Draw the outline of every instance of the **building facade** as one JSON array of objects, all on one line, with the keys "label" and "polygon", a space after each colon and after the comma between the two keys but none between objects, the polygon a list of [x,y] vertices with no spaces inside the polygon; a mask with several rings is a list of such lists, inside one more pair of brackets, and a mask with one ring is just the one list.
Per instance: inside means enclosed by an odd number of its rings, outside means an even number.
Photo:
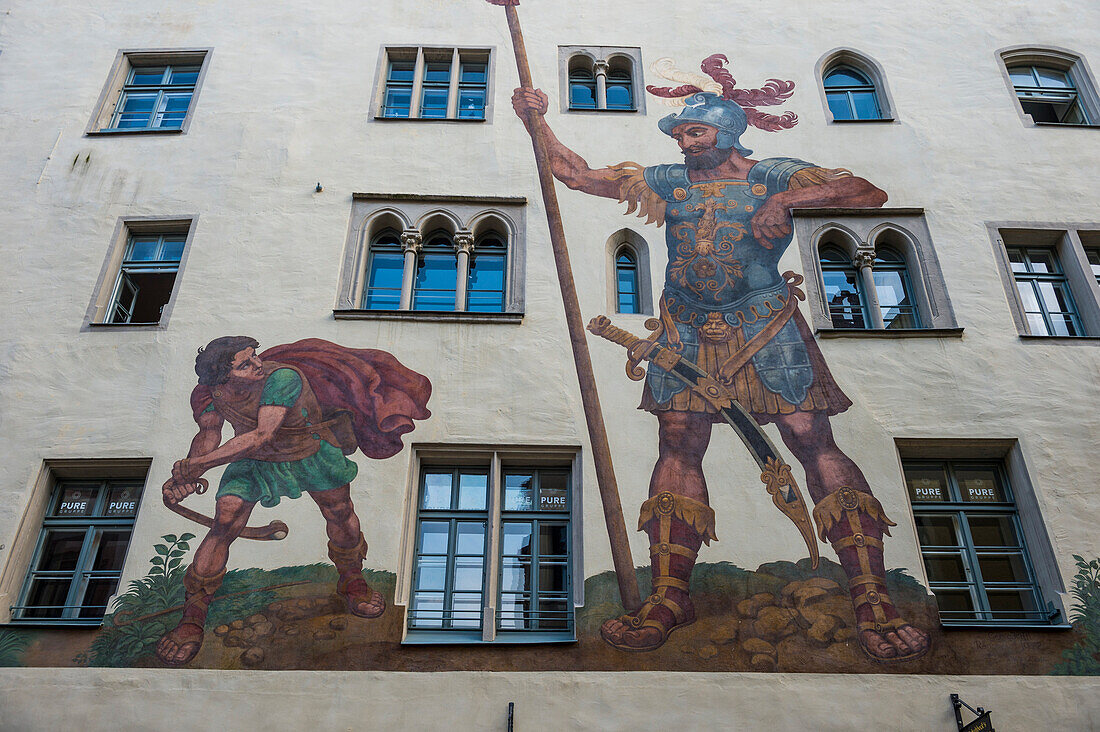
[{"label": "building facade", "polygon": [[[299,3],[207,2],[180,8],[11,0],[0,18],[0,160],[10,191],[0,206],[6,307],[0,396],[0,729],[212,726],[626,728],[657,722],[686,728],[955,729],[950,693],[991,711],[997,729],[1100,727],[1100,503],[1095,488],[1100,389],[1100,97],[1096,78],[1100,9],[981,2],[954,9],[820,3],[787,8],[615,1],[568,9],[546,2]],[[517,17],[534,86],[517,92]]]}]

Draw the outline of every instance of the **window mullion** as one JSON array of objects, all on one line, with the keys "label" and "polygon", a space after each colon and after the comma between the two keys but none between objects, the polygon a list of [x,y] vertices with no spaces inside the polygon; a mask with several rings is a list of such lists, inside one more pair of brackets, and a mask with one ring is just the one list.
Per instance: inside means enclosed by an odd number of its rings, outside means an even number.
[{"label": "window mullion", "polygon": [[453,627],[453,591],[457,544],[457,518],[449,518],[448,523],[448,542],[442,613],[442,628],[449,629]]},{"label": "window mullion", "polygon": [[482,637],[484,641],[494,641],[496,636],[496,615],[500,606],[499,598],[502,566],[501,554],[502,548],[502,526],[501,505],[502,499],[501,480],[502,470],[500,454],[493,452],[488,479],[489,498],[487,506],[488,512],[485,570],[486,574],[485,593],[483,600],[483,620]]},{"label": "window mullion", "polygon": [[448,92],[448,97],[446,113],[446,119],[456,119],[458,116],[459,81],[461,66],[459,50],[455,48],[452,53]]},{"label": "window mullion", "polygon": [[973,538],[971,534],[967,518],[966,511],[959,510],[957,515],[964,544],[963,551],[967,558],[967,562],[970,575],[969,581],[977,591],[975,598],[980,620],[993,620],[991,607],[990,608]]},{"label": "window mullion", "polygon": [[94,543],[98,546],[98,542],[93,542],[93,537],[96,527],[89,525],[86,529],[80,552],[74,568],[68,593],[64,602],[65,607],[62,612],[62,618],[69,619],[73,618],[77,613],[78,600],[83,593],[85,584],[84,577],[85,568],[89,561],[88,555],[92,553]]},{"label": "window mullion", "polygon": [[410,102],[409,119],[420,118],[421,97],[425,72],[425,62],[423,48],[418,48],[414,66],[413,79]]}]

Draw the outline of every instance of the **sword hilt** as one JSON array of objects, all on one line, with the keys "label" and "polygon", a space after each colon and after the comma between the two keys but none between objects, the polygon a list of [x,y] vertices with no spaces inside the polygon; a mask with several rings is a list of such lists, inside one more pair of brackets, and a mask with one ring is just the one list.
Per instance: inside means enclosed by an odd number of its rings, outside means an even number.
[{"label": "sword hilt", "polygon": [[591,319],[587,328],[592,333],[629,349],[641,343],[642,340],[631,333],[614,326],[606,316],[600,315]]}]

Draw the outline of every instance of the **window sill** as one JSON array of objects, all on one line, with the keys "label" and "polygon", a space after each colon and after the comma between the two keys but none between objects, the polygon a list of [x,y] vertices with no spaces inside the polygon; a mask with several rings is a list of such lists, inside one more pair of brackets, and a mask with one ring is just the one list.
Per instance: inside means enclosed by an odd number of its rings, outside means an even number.
[{"label": "window sill", "polygon": [[50,628],[73,629],[77,628],[98,629],[103,626],[103,619],[98,618],[93,620],[44,620],[28,619],[24,620],[16,619],[12,619],[5,623],[0,623],[0,628]]},{"label": "window sill", "polygon": [[577,108],[569,107],[564,111],[571,113],[577,113],[588,114],[597,113],[626,114],[635,114],[640,111],[637,109],[620,109],[606,108],[602,109],[598,108]]},{"label": "window sill", "polygon": [[1019,339],[1024,342],[1033,343],[1045,342],[1068,343],[1083,345],[1100,345],[1100,337],[1096,336],[1069,336],[1047,335],[1019,334]]},{"label": "window sill", "polygon": [[882,117],[884,118],[862,119],[844,119],[846,120],[831,119],[830,122],[835,124],[868,123],[889,123],[896,122],[896,119],[892,117]]},{"label": "window sill", "polygon": [[410,631],[402,642],[403,645],[501,645],[565,643],[576,643],[576,637],[573,633],[550,632],[526,632],[518,631],[498,632],[494,641],[483,641],[482,632],[478,631]]},{"label": "window sill", "polygon": [[1069,123],[1051,122],[1039,122],[1033,121],[1032,124],[1037,127],[1077,128],[1094,129],[1100,129],[1100,125],[1088,123],[1082,124]]},{"label": "window sill", "polygon": [[462,123],[466,124],[477,123],[484,123],[488,122],[488,118],[435,118],[413,117],[392,117],[379,115],[375,115],[373,120],[385,122],[405,122],[428,123]]},{"label": "window sill", "polygon": [[1060,631],[1073,630],[1073,625],[1065,622],[1049,623],[1025,622],[985,622],[981,621],[961,622],[941,622],[941,628],[946,631],[968,631],[975,630],[988,631],[1005,630]]},{"label": "window sill", "polygon": [[88,324],[89,328],[94,330],[147,331],[162,330],[166,327],[166,323],[109,323],[93,322]]},{"label": "window sill", "polygon": [[89,136],[146,135],[180,135],[184,134],[183,128],[129,128],[127,129],[104,129],[87,131],[84,135]]},{"label": "window sill", "polygon": [[476,312],[402,310],[333,309],[333,317],[337,320],[375,320],[429,322],[466,323],[520,324],[524,316],[523,312],[494,312],[490,313]]},{"label": "window sill", "polygon": [[931,338],[962,337],[963,327],[950,328],[896,329],[861,329],[839,328],[819,328],[814,333],[822,338],[840,338],[849,337],[879,339]]}]

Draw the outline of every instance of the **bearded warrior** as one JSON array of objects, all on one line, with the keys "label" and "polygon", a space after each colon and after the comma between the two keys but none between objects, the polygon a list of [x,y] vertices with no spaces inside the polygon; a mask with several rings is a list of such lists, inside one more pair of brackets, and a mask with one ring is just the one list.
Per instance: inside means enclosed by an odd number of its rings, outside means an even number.
[{"label": "bearded warrior", "polygon": [[[650,340],[700,366],[761,425],[774,424],[788,449],[803,466],[820,538],[831,543],[847,576],[861,647],[873,660],[894,661],[918,658],[929,649],[929,636],[900,617],[887,591],[882,541],[892,525],[857,465],[836,446],[829,420],[852,405],[833,378],[798,307],[800,275],[779,272],[778,262],[792,240],[791,209],[810,207],[879,207],[888,199],[884,191],[843,169],[829,169],[787,156],[755,160],[739,140],[750,124],[767,132],[790,128],[798,121],[790,111],[779,117],[758,111],[757,106],[780,104],[793,94],[794,82],[771,80],[761,89],[739,89],[725,67],[726,57],[715,54],[701,64],[706,76],[677,72],[668,58],[658,61],[653,70],[682,86],[647,90],[680,110],[660,120],[659,129],[678,143],[685,162],[645,167],[631,162],[595,169],[545,128],[553,176],[572,189],[622,202],[649,222],[666,228],[668,263],[660,308],[660,326]],[[720,409],[657,364],[650,363],[640,406],[658,419],[659,452],[638,526],[649,535],[653,592],[636,611],[604,622],[600,634],[610,645],[629,652],[660,648],[670,633],[695,621],[689,581],[702,544],[715,540],[715,514],[710,506],[702,462]],[[525,123],[547,112],[547,96],[537,89],[518,88],[512,106]]]}]

